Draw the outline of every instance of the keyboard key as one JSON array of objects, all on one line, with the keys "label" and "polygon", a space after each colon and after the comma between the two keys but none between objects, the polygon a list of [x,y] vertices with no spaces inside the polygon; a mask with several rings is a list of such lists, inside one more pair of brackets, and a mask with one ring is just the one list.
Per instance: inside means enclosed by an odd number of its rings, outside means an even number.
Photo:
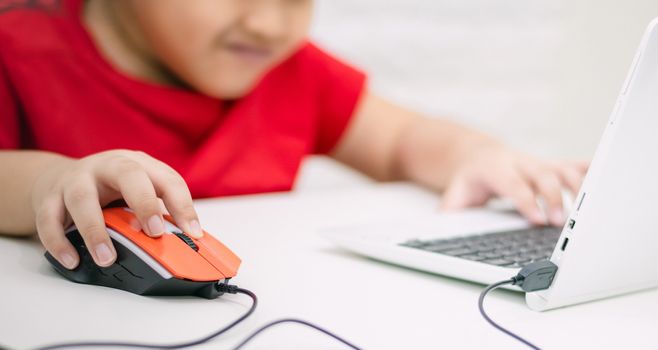
[{"label": "keyboard key", "polygon": [[482,261],[484,262],[495,265],[501,266],[505,266],[514,264],[514,261],[505,259],[497,258],[499,259],[494,259],[486,260]]},{"label": "keyboard key", "polygon": [[482,256],[488,259],[498,258],[502,256],[498,253],[493,251],[488,251],[490,252],[486,252],[478,253],[478,255]]},{"label": "keyboard key", "polygon": [[463,255],[459,257],[462,258],[475,261],[479,261],[487,259],[488,258],[475,254],[472,254],[468,255]]},{"label": "keyboard key", "polygon": [[458,248],[460,249],[456,249],[444,251],[442,253],[447,255],[456,256],[467,255],[475,253],[476,252],[471,249],[467,248]]},{"label": "keyboard key", "polygon": [[531,252],[535,250],[532,246],[528,245],[517,246],[517,251],[520,253],[526,253]]},{"label": "keyboard key", "polygon": [[507,249],[501,249],[494,251],[500,255],[506,256],[507,255],[517,256],[519,253],[519,252],[510,248],[505,248]]},{"label": "keyboard key", "polygon": [[410,240],[401,244],[401,245],[414,248],[418,248],[423,247],[428,245],[428,243],[420,240],[414,239],[415,240]]},{"label": "keyboard key", "polygon": [[485,245],[475,245],[469,247],[478,252],[487,252],[494,251],[495,249],[494,247]]},{"label": "keyboard key", "polygon": [[526,262],[516,262],[510,265],[505,266],[507,267],[511,267],[520,268],[526,267],[525,266],[530,263],[530,261]]},{"label": "keyboard key", "polygon": [[440,252],[457,249],[463,247],[463,245],[458,243],[448,243],[444,244],[435,244],[424,247],[423,249],[435,252]]},{"label": "keyboard key", "polygon": [[458,238],[447,239],[443,242],[450,243],[463,243],[466,239],[462,237],[456,237]]},{"label": "keyboard key", "polygon": [[510,258],[510,259],[515,261],[515,263],[528,263],[532,261],[532,259],[522,258],[517,257],[515,258]]}]

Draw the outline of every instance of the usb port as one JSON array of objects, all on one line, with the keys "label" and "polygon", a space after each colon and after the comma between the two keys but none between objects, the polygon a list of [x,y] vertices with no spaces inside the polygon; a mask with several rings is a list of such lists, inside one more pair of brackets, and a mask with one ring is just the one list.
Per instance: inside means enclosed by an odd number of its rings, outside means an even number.
[{"label": "usb port", "polygon": [[569,219],[568,224],[569,229],[573,229],[576,223],[577,222],[573,219]]},{"label": "usb port", "polygon": [[565,251],[566,248],[569,240],[566,236],[561,247],[561,250],[564,251]]}]

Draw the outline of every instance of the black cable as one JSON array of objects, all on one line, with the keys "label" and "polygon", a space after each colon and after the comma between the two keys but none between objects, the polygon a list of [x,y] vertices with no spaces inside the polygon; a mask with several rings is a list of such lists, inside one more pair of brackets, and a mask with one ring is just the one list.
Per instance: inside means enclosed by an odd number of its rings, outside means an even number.
[{"label": "black cable", "polygon": [[258,304],[258,300],[255,294],[249,290],[230,285],[219,285],[219,287],[224,287],[224,291],[233,294],[243,294],[249,296],[253,302],[249,310],[243,315],[230,324],[215,332],[207,336],[197,340],[170,345],[158,344],[153,344],[122,342],[86,342],[64,343],[39,348],[36,350],[50,350],[66,348],[83,347],[120,347],[135,348],[158,349],[180,349],[195,346],[206,342],[226,332],[234,327],[250,316],[255,310]]},{"label": "black cable", "polygon": [[523,343],[532,349],[539,350],[539,348],[527,340],[503,327],[498,324],[490,318],[487,314],[484,309],[484,300],[487,294],[493,290],[505,285],[512,284],[516,284],[516,278],[511,279],[495,283],[488,286],[482,291],[479,297],[479,303],[478,301],[479,310],[482,315],[492,326],[514,338]]},{"label": "black cable", "polygon": [[533,292],[548,289],[552,283],[558,268],[554,263],[548,260],[539,260],[531,263],[525,266],[519,271],[517,275],[506,280],[489,285],[481,292],[478,304],[481,315],[493,326],[504,333],[523,343],[533,349],[538,350],[538,347],[520,336],[504,328],[492,320],[486,313],[483,306],[486,295],[497,288],[509,284],[519,286],[524,292]]},{"label": "black cable", "polygon": [[296,323],[304,325],[310,327],[319,331],[333,338],[351,348],[355,350],[360,350],[360,348],[346,340],[335,334],[321,327],[306,321],[298,319],[289,318],[287,319],[282,319],[268,323],[252,333],[239,344],[232,350],[237,350],[241,349],[245,345],[262,332],[269,328],[279,324],[286,323]]},{"label": "black cable", "polygon": [[[233,294],[243,294],[249,296],[252,300],[252,305],[246,313],[225,327],[207,336],[197,340],[170,345],[152,344],[124,342],[81,342],[63,343],[39,348],[36,350],[50,350],[66,348],[87,347],[116,347],[135,348],[158,349],[180,349],[195,346],[207,342],[216,337],[223,334],[243,321],[251,315],[255,310],[258,304],[258,298],[254,293],[246,289],[239,288],[234,285],[220,284],[216,286],[218,291]],[[233,349],[239,350],[265,330],[276,325],[284,323],[296,323],[304,325],[317,330],[331,337],[355,350],[360,350],[360,348],[337,335],[319,326],[313,324],[304,320],[288,318],[271,322],[265,325],[253,332]]]}]

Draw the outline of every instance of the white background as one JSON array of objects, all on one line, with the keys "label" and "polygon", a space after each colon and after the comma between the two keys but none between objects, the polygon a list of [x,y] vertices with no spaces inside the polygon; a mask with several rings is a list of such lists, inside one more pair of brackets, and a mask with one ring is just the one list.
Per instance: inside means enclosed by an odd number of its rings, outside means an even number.
[{"label": "white background", "polygon": [[590,159],[613,105],[644,29],[652,17],[658,17],[658,1],[650,0],[376,0],[317,0],[315,20],[312,35],[321,45],[367,71],[370,76],[371,87],[377,92],[397,102],[430,115],[453,118],[496,135],[512,145],[543,156]]}]

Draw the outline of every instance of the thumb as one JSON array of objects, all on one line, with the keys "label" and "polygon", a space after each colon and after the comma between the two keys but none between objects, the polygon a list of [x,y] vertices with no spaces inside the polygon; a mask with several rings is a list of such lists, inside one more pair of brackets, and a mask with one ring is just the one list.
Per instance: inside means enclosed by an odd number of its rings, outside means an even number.
[{"label": "thumb", "polygon": [[491,196],[490,192],[483,187],[466,180],[464,177],[453,180],[445,191],[441,203],[441,209],[449,211],[458,210],[474,206],[480,206],[485,204]]}]

